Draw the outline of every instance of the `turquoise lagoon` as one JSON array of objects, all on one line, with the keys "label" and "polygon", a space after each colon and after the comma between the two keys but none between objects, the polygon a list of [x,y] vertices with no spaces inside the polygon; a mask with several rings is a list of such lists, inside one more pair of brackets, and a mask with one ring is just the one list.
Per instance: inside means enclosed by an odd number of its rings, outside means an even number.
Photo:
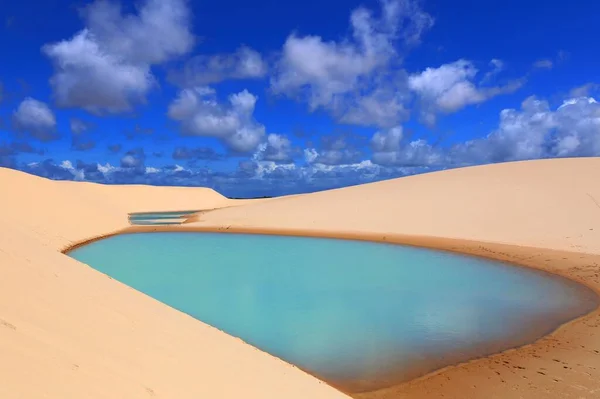
[{"label": "turquoise lagoon", "polygon": [[565,279],[532,270],[478,258],[438,251],[387,244],[329,239],[216,233],[165,232],[116,235],[75,249],[69,255],[114,278],[162,302],[285,360],[344,390],[352,392],[372,390],[391,385],[447,365],[528,343],[550,332],[562,323],[593,310],[597,304],[597,297],[591,290]]},{"label": "turquoise lagoon", "polygon": [[187,211],[176,211],[154,212],[146,212],[130,213],[128,217],[129,223],[133,225],[175,225],[183,223],[187,218],[199,210],[189,210]]}]

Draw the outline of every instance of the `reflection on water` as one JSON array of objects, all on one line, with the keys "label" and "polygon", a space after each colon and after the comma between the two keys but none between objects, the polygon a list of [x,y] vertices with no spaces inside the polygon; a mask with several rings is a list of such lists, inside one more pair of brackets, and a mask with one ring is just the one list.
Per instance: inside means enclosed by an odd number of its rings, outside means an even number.
[{"label": "reflection on water", "polygon": [[550,331],[561,323],[593,309],[597,297],[588,290],[569,281],[530,270],[476,258],[430,250],[374,243],[291,237],[196,233],[152,233],[115,236],[74,250],[69,255],[165,303],[306,370],[333,384],[351,391],[376,389],[452,363],[526,343]]}]

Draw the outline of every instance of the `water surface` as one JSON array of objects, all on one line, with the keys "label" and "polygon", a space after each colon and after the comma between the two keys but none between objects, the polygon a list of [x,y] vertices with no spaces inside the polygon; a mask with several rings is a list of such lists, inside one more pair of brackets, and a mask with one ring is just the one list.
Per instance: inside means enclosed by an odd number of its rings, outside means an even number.
[{"label": "water surface", "polygon": [[198,211],[198,210],[185,210],[183,211],[174,211],[152,212],[146,212],[130,213],[128,217],[130,224],[135,225],[174,225],[183,223],[189,216]]},{"label": "water surface", "polygon": [[75,249],[69,255],[128,285],[314,374],[332,384],[348,391],[364,391],[388,386],[446,365],[527,343],[551,331],[558,325],[595,308],[597,298],[591,291],[568,280],[531,270],[482,259],[438,251],[385,244],[327,239],[254,235],[168,232],[118,235]]}]

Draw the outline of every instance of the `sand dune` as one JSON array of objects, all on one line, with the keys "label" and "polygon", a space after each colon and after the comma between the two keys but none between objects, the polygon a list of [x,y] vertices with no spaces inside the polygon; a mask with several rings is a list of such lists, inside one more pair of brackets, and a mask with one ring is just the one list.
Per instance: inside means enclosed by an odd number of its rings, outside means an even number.
[{"label": "sand dune", "polygon": [[14,171],[0,168],[0,184],[3,188],[0,210],[0,348],[0,398],[183,398],[341,398],[345,396],[303,372],[129,288],[62,254],[59,250],[77,241],[126,227],[128,211],[203,209],[243,204],[229,200],[208,188],[164,188],[137,186],[107,186],[87,183],[55,182]]},{"label": "sand dune", "polygon": [[[174,228],[296,232],[327,235],[349,235],[434,246],[502,259],[562,274],[600,290],[600,158],[520,162],[452,170],[325,192],[261,201],[230,201],[211,189],[133,186],[109,186],[86,183],[55,182],[0,168],[0,184],[3,188],[0,206],[0,355],[0,398],[149,398],[339,398],[347,397],[299,370],[129,288],[64,255],[59,251],[76,242],[126,228],[128,212],[223,208],[198,215],[196,221]],[[364,395],[375,398],[559,398],[591,398],[600,396],[600,317],[597,311],[530,346],[449,369],[403,385]]]},{"label": "sand dune", "polygon": [[595,253],[600,253],[600,158],[584,159],[561,159],[499,164],[450,170],[317,193],[236,208],[220,210],[206,214],[199,223],[203,225],[225,225],[270,228],[279,228],[399,234],[455,238]]}]

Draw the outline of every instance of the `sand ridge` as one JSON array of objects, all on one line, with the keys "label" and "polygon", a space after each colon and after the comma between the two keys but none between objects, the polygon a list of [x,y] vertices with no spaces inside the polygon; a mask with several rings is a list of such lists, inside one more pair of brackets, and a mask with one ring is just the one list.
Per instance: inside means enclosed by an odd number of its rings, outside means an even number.
[{"label": "sand ridge", "polygon": [[[139,186],[114,187],[85,183],[53,182],[0,168],[2,187],[11,187],[0,208],[0,273],[0,372],[11,383],[0,385],[0,397],[146,397],[290,397],[332,398],[345,396],[300,371],[118,283],[58,252],[78,242],[125,228],[127,212],[223,208],[204,213],[179,228],[204,230],[306,232],[318,235],[352,235],[393,240],[475,254],[547,270],[582,282],[594,289],[600,289],[600,158],[520,162],[452,170],[323,192],[258,202],[233,202],[208,189],[158,188]],[[597,311],[562,328],[532,345],[444,370],[406,384],[361,396],[365,398],[554,398],[558,397],[593,398],[600,394],[600,317]]]}]

